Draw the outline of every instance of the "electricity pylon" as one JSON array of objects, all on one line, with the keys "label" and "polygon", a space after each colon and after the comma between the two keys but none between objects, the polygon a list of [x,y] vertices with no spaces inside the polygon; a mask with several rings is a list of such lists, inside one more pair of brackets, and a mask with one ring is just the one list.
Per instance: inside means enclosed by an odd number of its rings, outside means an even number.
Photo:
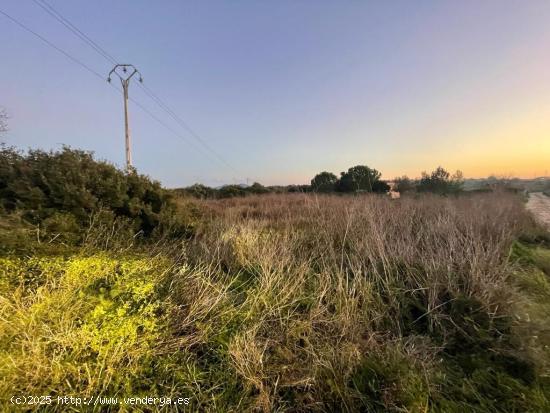
[{"label": "electricity pylon", "polygon": [[[128,171],[132,166],[131,152],[130,143],[130,134],[128,112],[128,89],[131,78],[137,73],[139,76],[139,82],[144,82],[140,72],[131,64],[116,64],[109,73],[107,81],[111,83],[111,76],[113,73],[117,75],[121,82],[123,90],[124,102],[125,133],[125,142],[126,164]],[[120,67],[122,74],[118,70]],[[130,75],[126,74],[130,72]]]}]

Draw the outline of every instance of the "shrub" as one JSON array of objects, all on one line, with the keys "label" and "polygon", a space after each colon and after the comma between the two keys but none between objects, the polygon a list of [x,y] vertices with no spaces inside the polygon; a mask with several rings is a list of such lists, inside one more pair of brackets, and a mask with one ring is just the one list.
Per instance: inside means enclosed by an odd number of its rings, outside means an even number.
[{"label": "shrub", "polygon": [[246,190],[242,187],[238,185],[226,185],[221,187],[218,191],[219,197],[222,198],[229,198],[241,196],[241,197],[246,195]]},{"label": "shrub", "polygon": [[416,188],[418,192],[429,192],[442,195],[447,194],[457,193],[461,191],[464,183],[462,172],[458,171],[452,176],[443,167],[439,167],[430,174],[423,172],[420,180]]},{"label": "shrub", "polygon": [[251,186],[247,187],[246,186],[246,191],[252,194],[264,194],[269,192],[269,189],[257,182],[254,182]]},{"label": "shrub", "polygon": [[317,192],[332,192],[335,190],[338,179],[334,174],[325,171],[318,174],[311,180],[311,187],[312,191]]},{"label": "shrub", "polygon": [[162,217],[174,212],[174,204],[169,193],[161,188],[160,184],[132,170],[128,172],[121,171],[106,162],[94,160],[92,153],[64,147],[61,151],[51,152],[32,150],[25,154],[4,146],[0,151],[0,205],[5,213],[21,212],[23,219],[32,224],[46,227],[47,231],[67,232],[67,241],[79,233],[78,228],[86,228],[89,223],[89,215],[102,210],[112,211],[115,217],[124,217],[131,220],[135,232],[141,232],[147,236],[161,224]]},{"label": "shrub", "polygon": [[409,178],[405,175],[402,176],[394,179],[394,190],[401,193],[410,192],[414,190],[415,189],[415,185],[414,181]]},{"label": "shrub", "polygon": [[193,185],[186,188],[180,188],[173,190],[177,195],[184,196],[188,195],[189,196],[201,199],[214,198],[216,193],[216,190],[207,186],[198,183]]}]

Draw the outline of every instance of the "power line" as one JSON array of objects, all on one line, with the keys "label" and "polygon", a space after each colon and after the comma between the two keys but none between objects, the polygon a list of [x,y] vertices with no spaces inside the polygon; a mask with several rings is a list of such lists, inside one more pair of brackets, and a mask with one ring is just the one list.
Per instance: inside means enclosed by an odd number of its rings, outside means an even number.
[{"label": "power line", "polygon": [[[169,131],[175,136],[179,138],[187,143],[192,146],[195,150],[199,152],[201,151],[199,147],[197,147],[195,143],[184,136],[180,134],[150,111],[147,107],[135,99],[131,97],[127,98],[134,104],[138,107],[150,117]],[[117,92],[122,93],[122,90],[111,83],[108,83],[111,87],[117,91]]]},{"label": "power line", "polygon": [[[60,53],[89,72],[103,81],[105,80],[102,75],[84,63],[56,45],[41,35],[7,13],[0,9],[0,13],[19,27],[30,33],[39,39],[48,46]],[[154,120],[176,136],[193,146],[195,150],[200,150],[194,143],[176,131],[156,116],[142,104],[138,101],[132,98],[128,99],[131,101]],[[111,84],[110,85],[112,88],[120,93],[122,90]]]},{"label": "power line", "polygon": [[57,10],[50,5],[44,0],[33,0],[36,4],[53,17],[82,40],[94,49],[94,50],[115,65],[117,63],[115,59],[111,55],[79,29],[68,20],[61,15]]},{"label": "power line", "polygon": [[17,25],[26,31],[32,34],[43,42],[50,47],[56,50],[61,53],[69,59],[75,63],[79,65],[94,75],[104,81],[104,77],[96,71],[54,44],[42,36],[25,25],[8,14],[1,10],[0,9],[0,13]]},{"label": "power line", "polygon": [[[160,98],[149,88],[145,85],[141,83],[139,85],[147,96],[153,100],[165,112],[177,123],[184,129],[208,151],[227,167],[237,174],[240,174],[238,170],[233,167],[230,163],[219,154],[197,133]],[[39,6],[92,48],[101,56],[113,64],[117,64],[117,60],[88,36],[44,0],[32,0]],[[130,99],[133,103],[135,99]]]},{"label": "power line", "polygon": [[209,146],[205,140],[199,135],[182,119],[148,87],[144,84],[141,83],[137,85],[142,88],[144,92],[160,106],[167,113],[183,128],[192,136],[198,141],[208,150],[229,168],[238,173],[239,172],[213,149]]}]

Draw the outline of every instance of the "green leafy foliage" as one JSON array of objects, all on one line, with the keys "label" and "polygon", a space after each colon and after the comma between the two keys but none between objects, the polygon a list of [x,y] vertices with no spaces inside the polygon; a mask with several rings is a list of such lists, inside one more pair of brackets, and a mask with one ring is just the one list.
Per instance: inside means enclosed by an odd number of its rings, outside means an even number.
[{"label": "green leafy foliage", "polygon": [[257,182],[254,182],[251,186],[247,187],[248,192],[249,192],[253,194],[264,194],[270,192],[270,190],[261,184]]},{"label": "green leafy foliage", "polygon": [[216,190],[207,186],[198,183],[191,186],[184,188],[175,189],[174,192],[179,195],[182,196],[188,195],[189,196],[201,199],[207,199],[215,197]]},{"label": "green leafy foliage", "polygon": [[272,192],[277,192],[272,188],[266,187],[256,181],[251,186],[239,185],[225,185],[219,188],[212,188],[201,184],[197,184],[184,188],[174,189],[173,192],[178,195],[184,197],[188,196],[201,199],[217,199],[224,198],[243,197],[247,195],[255,195],[264,194]]},{"label": "green leafy foliage", "polygon": [[358,191],[373,192],[373,188],[376,182],[380,180],[381,173],[375,169],[372,169],[367,166],[361,165],[349,168],[347,172],[342,172],[336,189],[341,192],[356,192]]},{"label": "green leafy foliage", "polygon": [[225,185],[218,190],[219,197],[222,198],[229,198],[241,196],[246,196],[247,192],[244,187],[237,185]]},{"label": "green leafy foliage", "polygon": [[328,172],[324,171],[316,175],[311,181],[311,187],[312,191],[317,192],[332,192],[335,190],[338,179],[333,173]]},{"label": "green leafy foliage", "polygon": [[457,193],[461,191],[464,182],[462,172],[457,171],[452,175],[442,167],[439,167],[430,174],[423,172],[420,180],[416,188],[418,192],[428,192],[435,193],[440,195]]},{"label": "green leafy foliage", "polygon": [[[175,206],[169,193],[161,187],[159,183],[137,173],[133,170],[125,172],[119,170],[109,163],[95,160],[91,153],[66,147],[56,152],[47,152],[40,150],[32,150],[24,154],[4,145],[0,151],[0,210],[7,214],[20,213],[23,219],[31,224],[43,227],[47,231],[57,231],[64,234],[65,241],[74,241],[79,238],[82,229],[89,225],[90,215],[101,211],[111,211],[114,218],[127,218],[131,221],[134,231],[148,236],[164,224],[168,216],[175,214]],[[182,223],[179,227],[170,226],[180,234],[185,228]]]},{"label": "green leafy foliage", "polygon": [[325,171],[318,174],[311,180],[311,190],[314,192],[321,192],[328,193],[337,191],[345,193],[368,192],[386,193],[390,188],[388,184],[380,179],[381,173],[364,165],[360,165],[350,168],[346,172],[342,172],[339,179],[333,173]]}]

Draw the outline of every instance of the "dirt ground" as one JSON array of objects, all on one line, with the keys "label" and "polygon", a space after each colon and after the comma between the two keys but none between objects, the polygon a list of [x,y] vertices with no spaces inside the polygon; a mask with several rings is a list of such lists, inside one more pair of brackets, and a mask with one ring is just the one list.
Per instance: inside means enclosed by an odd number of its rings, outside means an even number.
[{"label": "dirt ground", "polygon": [[547,196],[540,192],[529,193],[529,198],[527,204],[527,209],[533,213],[536,219],[544,225],[550,230],[550,197]]}]

